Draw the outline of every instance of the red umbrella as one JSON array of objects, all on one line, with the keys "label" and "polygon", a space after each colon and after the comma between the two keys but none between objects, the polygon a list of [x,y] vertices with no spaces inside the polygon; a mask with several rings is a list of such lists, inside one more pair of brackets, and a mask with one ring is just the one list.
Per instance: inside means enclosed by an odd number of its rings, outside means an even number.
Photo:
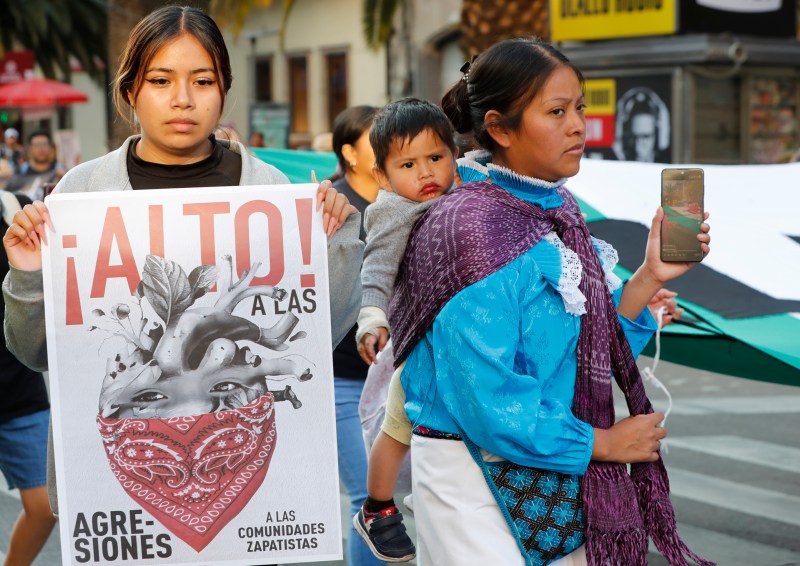
[{"label": "red umbrella", "polygon": [[52,106],[64,105],[87,102],[89,98],[86,94],[66,83],[44,78],[33,78],[10,83],[0,86],[0,107]]}]

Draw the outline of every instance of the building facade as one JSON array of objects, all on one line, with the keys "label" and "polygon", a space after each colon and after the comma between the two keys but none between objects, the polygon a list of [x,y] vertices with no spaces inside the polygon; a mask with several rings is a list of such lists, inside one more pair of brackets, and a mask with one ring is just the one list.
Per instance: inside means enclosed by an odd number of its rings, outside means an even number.
[{"label": "building facade", "polygon": [[415,1],[400,4],[395,17],[394,33],[387,44],[376,51],[367,45],[362,29],[362,0],[297,0],[285,25],[283,46],[280,39],[283,4],[275,1],[269,9],[253,8],[237,37],[226,29],[235,80],[226,107],[225,119],[244,136],[249,136],[255,129],[264,133],[269,145],[294,148],[310,146],[316,135],[329,131],[336,114],[350,106],[364,104],[380,106],[396,98],[413,95],[438,100],[447,82],[457,79],[461,56],[456,44],[461,2],[457,0]]}]

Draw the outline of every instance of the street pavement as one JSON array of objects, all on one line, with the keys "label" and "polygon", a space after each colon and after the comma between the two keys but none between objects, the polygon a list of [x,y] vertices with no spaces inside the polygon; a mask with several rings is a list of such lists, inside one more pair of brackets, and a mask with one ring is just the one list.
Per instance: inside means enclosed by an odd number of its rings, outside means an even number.
[{"label": "street pavement", "polygon": [[[655,373],[672,395],[674,404],[666,424],[669,434],[664,458],[670,477],[672,496],[681,535],[692,549],[721,566],[800,566],[800,388],[740,379],[661,362]],[[0,482],[0,562],[20,506],[17,492],[7,492],[4,481]],[[58,534],[56,530],[34,566],[54,566],[60,563]],[[664,410],[667,405],[664,393],[649,383],[647,388],[656,410]],[[342,492],[342,525],[346,528],[350,520],[346,495]],[[651,547],[650,561],[651,566],[666,566],[667,562]],[[621,397],[617,404],[618,419],[626,413]],[[414,534],[413,516],[406,514],[409,530]],[[343,566],[345,561],[318,563],[329,566]],[[651,360],[642,357],[640,366],[650,365]]]}]

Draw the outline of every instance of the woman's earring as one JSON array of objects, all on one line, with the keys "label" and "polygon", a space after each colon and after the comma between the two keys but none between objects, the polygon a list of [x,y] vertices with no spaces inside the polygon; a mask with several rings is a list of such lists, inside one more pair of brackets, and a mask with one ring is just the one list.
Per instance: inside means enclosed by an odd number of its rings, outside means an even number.
[{"label": "woman's earring", "polygon": [[350,161],[350,163],[349,164],[352,169],[355,169],[356,165],[356,161]]}]

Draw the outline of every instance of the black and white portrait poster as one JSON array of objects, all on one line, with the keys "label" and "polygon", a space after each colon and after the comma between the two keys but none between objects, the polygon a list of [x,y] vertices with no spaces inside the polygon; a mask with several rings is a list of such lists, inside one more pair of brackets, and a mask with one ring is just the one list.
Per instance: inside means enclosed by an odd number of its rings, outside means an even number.
[{"label": "black and white portrait poster", "polygon": [[80,564],[269,564],[341,559],[342,551],[332,374],[327,245],[313,184],[52,195],[47,201],[54,227],[44,251],[44,288],[63,564]]},{"label": "black and white portrait poster", "polygon": [[587,157],[628,161],[667,163],[672,162],[672,117],[671,74],[641,76],[637,75],[591,79],[586,80],[587,124],[586,153]]}]

